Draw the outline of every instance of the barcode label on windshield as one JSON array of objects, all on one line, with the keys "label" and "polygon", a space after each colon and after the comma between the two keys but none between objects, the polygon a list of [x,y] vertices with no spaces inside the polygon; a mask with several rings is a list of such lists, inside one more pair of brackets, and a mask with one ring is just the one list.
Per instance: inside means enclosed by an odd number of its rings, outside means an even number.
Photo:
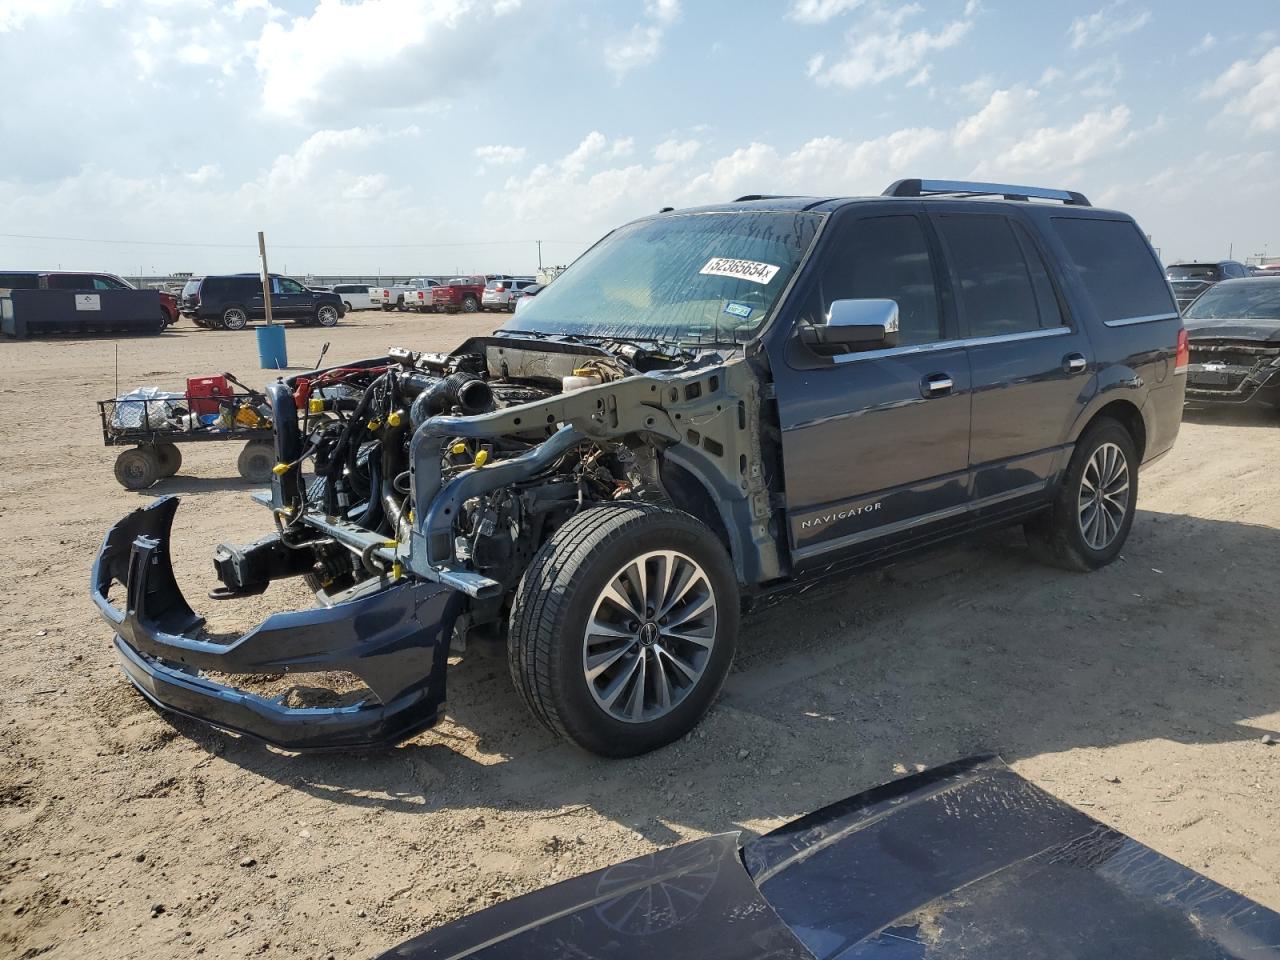
[{"label": "barcode label on windshield", "polygon": [[726,258],[713,258],[698,272],[703,275],[723,276],[747,280],[764,285],[769,283],[779,270],[779,266],[754,261]]}]

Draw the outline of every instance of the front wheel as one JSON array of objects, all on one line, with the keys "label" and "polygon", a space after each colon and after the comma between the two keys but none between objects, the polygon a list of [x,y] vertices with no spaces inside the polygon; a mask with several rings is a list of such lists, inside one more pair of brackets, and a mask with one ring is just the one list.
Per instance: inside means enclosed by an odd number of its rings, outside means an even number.
[{"label": "front wheel", "polygon": [[1129,432],[1115,420],[1103,418],[1090,425],[1079,439],[1052,505],[1046,512],[1026,525],[1028,543],[1039,558],[1055,566],[1083,572],[1097,569],[1110,563],[1118,556],[1126,541],[1134,518],[1138,488],[1138,461],[1135,444]]},{"label": "front wheel", "polygon": [[353,308],[351,302],[344,302],[344,306],[345,312],[349,313],[353,312]]},{"label": "front wheel", "polygon": [[517,588],[508,635],[509,664],[515,684],[532,713],[551,731],[600,756],[623,757],[645,753],[676,740],[695,726],[710,706],[723,683],[733,658],[740,613],[736,576],[722,544],[707,527],[686,513],[646,503],[602,505],[582,511],[563,524],[537,553]]}]

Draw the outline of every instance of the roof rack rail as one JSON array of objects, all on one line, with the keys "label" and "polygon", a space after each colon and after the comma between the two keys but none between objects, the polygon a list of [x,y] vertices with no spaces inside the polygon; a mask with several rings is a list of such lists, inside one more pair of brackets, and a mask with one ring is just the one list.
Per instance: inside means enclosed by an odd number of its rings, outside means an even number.
[{"label": "roof rack rail", "polygon": [[1027,186],[981,182],[941,180],[903,179],[892,183],[881,196],[903,197],[950,196],[965,197],[1000,196],[1007,200],[1027,201],[1033,198],[1062,201],[1065,205],[1092,206],[1083,194],[1073,191]]},{"label": "roof rack rail", "polygon": [[754,194],[749,194],[735,198],[734,203],[761,200],[788,199],[793,199],[796,195],[776,195]]}]

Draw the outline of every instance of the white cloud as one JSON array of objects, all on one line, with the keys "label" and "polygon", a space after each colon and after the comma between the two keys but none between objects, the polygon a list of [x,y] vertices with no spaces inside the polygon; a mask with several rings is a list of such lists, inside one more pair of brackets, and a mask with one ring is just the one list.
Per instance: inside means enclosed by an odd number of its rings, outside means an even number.
[{"label": "white cloud", "polygon": [[195,184],[200,185],[209,183],[217,179],[222,175],[218,164],[204,164],[195,170],[184,175],[187,180]]},{"label": "white cloud", "polygon": [[1198,43],[1191,48],[1190,53],[1196,55],[1206,52],[1217,46],[1218,41],[1214,34],[1210,33],[1206,33]]},{"label": "white cloud", "polygon": [[1210,99],[1226,98],[1225,112],[1245,121],[1248,130],[1255,134],[1280,131],[1280,46],[1275,46],[1254,61],[1240,60],[1234,63],[1205,88],[1203,96]]},{"label": "white cloud", "polygon": [[1067,30],[1071,48],[1076,49],[1108,43],[1122,36],[1135,32],[1151,21],[1151,12],[1146,9],[1135,9],[1131,11],[1126,0],[1117,0],[1091,14],[1076,18]]},{"label": "white cloud", "polygon": [[255,64],[262,81],[262,106],[269,114],[290,119],[349,117],[373,104],[380,108],[420,106],[442,98],[466,80],[480,74],[495,48],[495,19],[509,14],[519,6],[509,0],[361,0],[352,4],[336,0],[320,0],[312,13],[286,22],[267,22],[255,47]]},{"label": "white cloud", "polygon": [[668,139],[658,144],[653,150],[654,158],[660,163],[681,163],[689,161],[698,153],[702,146],[700,142],[694,139],[682,140]]},{"label": "white cloud", "polygon": [[524,160],[527,152],[526,148],[506,145],[484,145],[475,148],[474,154],[481,162],[482,166],[501,166],[518,164]]},{"label": "white cloud", "polygon": [[930,54],[956,46],[972,28],[972,20],[956,20],[941,26],[935,33],[926,28],[909,31],[904,29],[905,23],[923,9],[917,4],[909,4],[893,9],[877,3],[862,20],[851,28],[846,37],[846,48],[841,58],[832,62],[823,54],[816,55],[808,62],[807,73],[819,83],[854,89],[879,84],[890,78],[908,74],[918,75]]},{"label": "white cloud", "polygon": [[959,147],[966,147],[975,144],[991,142],[992,138],[1007,134],[1018,129],[1025,122],[1038,99],[1037,90],[1021,87],[994,91],[982,109],[958,123],[954,133],[954,144]]},{"label": "white cloud", "polygon": [[1090,111],[1071,125],[1039,127],[998,154],[992,162],[979,164],[981,169],[1026,173],[1036,173],[1054,170],[1069,170],[1086,162],[1119,150],[1131,143],[1135,136],[1130,129],[1131,111],[1121,104],[1109,110]]},{"label": "white cloud", "polygon": [[793,0],[786,16],[799,22],[809,24],[822,24],[863,4],[864,0]]},{"label": "white cloud", "polygon": [[606,64],[619,80],[628,73],[655,60],[661,51],[664,38],[670,27],[680,19],[681,13],[680,0],[646,0],[642,22],[634,25],[626,35],[605,45],[604,54]]}]

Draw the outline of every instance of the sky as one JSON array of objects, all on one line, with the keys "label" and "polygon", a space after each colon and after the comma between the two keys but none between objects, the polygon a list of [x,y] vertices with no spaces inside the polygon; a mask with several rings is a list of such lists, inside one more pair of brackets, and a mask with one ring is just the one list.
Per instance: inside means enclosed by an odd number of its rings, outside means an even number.
[{"label": "sky", "polygon": [[904,177],[989,180],[1072,189],[1135,216],[1167,261],[1280,254],[1280,0],[1237,0],[1223,7],[1181,0],[918,0],[325,0],[0,0],[0,269],[98,269],[123,274],[255,270],[257,230],[265,230],[274,272],[399,275],[531,271],[541,261],[565,264],[614,226],[659,209],[725,201],[746,193],[869,195]]}]

